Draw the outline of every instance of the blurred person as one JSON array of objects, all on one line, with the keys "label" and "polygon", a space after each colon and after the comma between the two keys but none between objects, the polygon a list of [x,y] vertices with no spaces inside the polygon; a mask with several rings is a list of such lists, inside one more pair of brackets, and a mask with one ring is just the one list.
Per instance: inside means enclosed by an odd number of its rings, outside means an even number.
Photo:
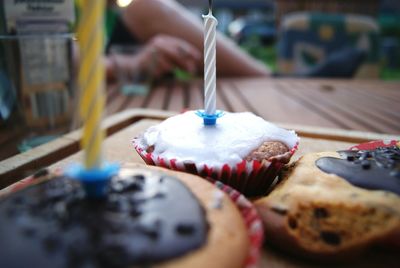
[{"label": "blurred person", "polygon": [[[177,67],[192,74],[203,73],[203,46],[204,40],[203,31],[203,22],[174,0],[133,0],[127,7],[114,14],[114,23],[108,26],[108,38],[107,51],[115,44],[136,45],[143,45],[143,47],[137,54],[130,56],[108,53],[105,59],[106,64],[107,78],[112,80],[116,75],[116,66],[133,70],[145,69],[157,78],[169,73]],[[233,41],[218,33],[217,38],[217,74],[223,76],[265,76],[270,75],[270,70],[262,63],[253,58],[237,46]],[[108,0],[108,8],[113,8],[114,0]]]}]

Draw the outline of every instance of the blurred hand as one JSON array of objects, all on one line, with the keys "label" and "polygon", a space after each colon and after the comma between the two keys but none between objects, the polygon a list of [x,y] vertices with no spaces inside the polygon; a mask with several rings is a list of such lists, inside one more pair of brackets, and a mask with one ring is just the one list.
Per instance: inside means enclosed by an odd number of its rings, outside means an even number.
[{"label": "blurred hand", "polygon": [[191,44],[181,39],[165,35],[157,35],[144,45],[142,50],[139,51],[136,55],[132,56],[114,55],[113,59],[119,67],[128,70],[138,70],[146,72],[154,77],[159,77],[170,72],[177,67],[182,69],[190,73],[196,73],[201,61],[201,52]]},{"label": "blurred hand", "polygon": [[159,76],[169,72],[178,67],[191,73],[195,73],[201,60],[201,54],[199,50],[189,43],[181,39],[165,35],[159,35],[150,40],[150,41],[145,47],[141,55],[144,64],[153,64],[153,66],[149,66],[151,71],[154,75]]}]

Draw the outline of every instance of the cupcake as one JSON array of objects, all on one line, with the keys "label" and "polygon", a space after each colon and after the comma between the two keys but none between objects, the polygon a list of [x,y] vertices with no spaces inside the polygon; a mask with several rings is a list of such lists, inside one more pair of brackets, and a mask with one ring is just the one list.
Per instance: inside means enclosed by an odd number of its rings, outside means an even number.
[{"label": "cupcake", "polygon": [[278,127],[249,112],[241,113],[225,113],[214,126],[205,126],[201,117],[197,115],[195,111],[189,111],[169,118],[157,125],[151,127],[139,136],[133,140],[135,149],[147,164],[160,166],[175,170],[187,172],[205,177],[210,177],[229,185],[247,196],[256,196],[265,194],[283,165],[287,163],[297,148],[299,138],[295,133]]},{"label": "cupcake", "polygon": [[[371,249],[375,252],[378,247],[384,247],[386,252],[400,253],[400,143],[393,141],[387,143],[376,141],[351,147],[351,150],[324,152],[318,152],[306,154],[283,172],[280,182],[269,195],[256,201],[255,205],[263,219],[266,235],[270,244],[300,257],[329,262],[353,258],[363,259],[361,254],[368,254]],[[388,261],[386,266],[390,266]]]},{"label": "cupcake", "polygon": [[[246,267],[250,254],[259,250],[250,239],[250,231],[235,202],[227,195],[209,183],[193,175],[165,170],[163,173],[156,167],[141,167],[137,165],[132,169],[124,169],[110,180],[106,195],[103,199],[89,198],[80,183],[63,175],[46,174],[33,180],[34,184],[18,191],[8,194],[0,198],[0,267],[173,267]],[[261,233],[255,237],[256,242],[262,238],[262,229],[258,228]]]}]

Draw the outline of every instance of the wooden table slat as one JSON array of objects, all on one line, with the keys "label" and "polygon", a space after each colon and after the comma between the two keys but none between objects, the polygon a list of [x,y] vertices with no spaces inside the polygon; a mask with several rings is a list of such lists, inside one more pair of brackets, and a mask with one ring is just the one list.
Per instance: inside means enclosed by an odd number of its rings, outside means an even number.
[{"label": "wooden table slat", "polygon": [[[217,99],[218,97],[217,105],[217,109],[223,110],[229,112],[233,112],[234,110],[234,106],[231,102],[231,101],[227,96],[226,92],[222,89],[224,87],[220,84],[222,83],[217,83]],[[221,108],[224,107],[226,108]]]},{"label": "wooden table slat", "polygon": [[[126,109],[131,108],[140,108],[144,106],[144,102],[148,99],[149,96],[141,95],[129,95],[123,94],[117,86],[112,86],[107,90],[109,90],[113,93],[108,94],[111,99],[107,99],[106,113],[107,115],[111,115],[119,112]],[[152,94],[150,90],[149,95]]]},{"label": "wooden table slat", "polygon": [[378,85],[370,84],[372,85],[367,85],[364,87],[355,87],[356,89],[361,90],[362,90],[367,93],[371,96],[377,96],[376,91],[379,91],[379,94],[380,98],[385,99],[388,101],[392,101],[399,102],[400,100],[400,96],[398,96],[398,91],[400,87],[399,86],[395,87],[391,87],[384,84],[382,85]]},{"label": "wooden table slat", "polygon": [[331,121],[328,120],[319,113],[316,112],[312,107],[303,105],[296,99],[282,91],[274,85],[274,86],[264,88],[265,93],[263,98],[257,94],[257,88],[253,89],[249,88],[244,90],[244,96],[256,107],[262,107],[263,102],[265,106],[260,113],[260,115],[267,120],[271,120],[284,123],[289,123],[306,124],[324,127],[336,128],[340,126]]},{"label": "wooden table slat", "polygon": [[[343,98],[342,93],[346,90],[342,88],[337,88],[333,90],[329,91],[324,91],[316,89],[311,91],[304,88],[300,93],[305,96],[314,102],[318,102],[324,106],[328,110],[332,113],[341,114],[344,118],[352,120],[356,125],[356,123],[366,127],[366,128],[376,132],[381,131],[385,133],[390,133],[394,132],[391,122],[387,123],[384,122],[377,117],[377,113],[373,113],[368,107],[364,106],[358,106],[356,101],[363,102],[363,99],[355,99]],[[301,88],[301,85],[297,85],[297,88]],[[376,120],[370,120],[375,118],[375,116]],[[333,99],[336,101],[331,101]]]},{"label": "wooden table slat", "polygon": [[[395,119],[400,120],[400,105],[396,105],[396,104],[378,101],[377,101],[372,97],[369,95],[365,96],[365,94],[363,97],[364,92],[361,90],[354,90],[354,89],[347,86],[346,86],[344,91],[346,96],[353,100],[355,100],[351,103],[364,106],[370,110],[373,111],[378,114]],[[360,95],[362,96],[360,101]]]},{"label": "wooden table slat", "polygon": [[337,125],[338,128],[349,129],[353,129],[351,128],[362,130],[369,130],[366,126],[353,121],[348,118],[343,116],[335,111],[328,110],[326,106],[322,104],[318,101],[314,101],[305,96],[304,96],[302,92],[291,91],[284,87],[279,88],[288,95],[292,97],[301,104],[309,109],[311,109],[316,113],[320,114],[322,116],[327,120]]},{"label": "wooden table slat", "polygon": [[[395,98],[392,96],[389,97],[384,95],[387,90],[380,88],[382,89],[375,89],[375,91],[374,92],[371,88],[370,90],[366,90],[363,88],[352,88],[348,86],[353,92],[358,94],[360,96],[365,96],[367,100],[368,99],[374,100],[376,104],[377,103],[381,104],[382,106],[393,107],[397,107],[397,105],[400,101],[400,98]],[[379,91],[377,95],[376,90],[380,90]]]},{"label": "wooden table slat", "polygon": [[[224,91],[218,90],[216,92],[217,99],[216,102],[216,108],[217,110],[221,110],[225,111],[230,112],[234,109],[233,108],[231,104],[226,97],[224,93]],[[220,88],[220,86],[218,83],[218,88]]]},{"label": "wooden table slat", "polygon": [[149,94],[145,99],[143,103],[143,108],[155,109],[162,110],[163,108],[165,98],[168,96],[169,92],[169,87],[155,86],[157,87],[152,88],[152,89]]},{"label": "wooden table slat", "polygon": [[238,89],[233,87],[231,83],[219,83],[219,85],[218,90],[221,91],[229,103],[230,103],[232,112],[242,112],[249,111],[248,105],[243,101],[243,96],[238,95],[237,91]]},{"label": "wooden table slat", "polygon": [[198,81],[196,81],[190,84],[192,85],[188,88],[189,92],[189,106],[184,108],[188,108],[192,110],[195,110],[203,108],[204,97],[203,88],[203,84]]},{"label": "wooden table slat", "polygon": [[397,108],[395,104],[382,105],[382,103],[378,103],[373,100],[369,98],[360,98],[359,94],[351,90],[351,88],[345,88],[342,91],[340,96],[338,96],[338,101],[344,104],[351,109],[356,109],[360,113],[362,113],[378,120],[382,120],[384,122],[388,125],[396,125],[400,118],[400,104]]},{"label": "wooden table slat", "polygon": [[247,111],[251,112],[259,116],[260,116],[260,113],[255,106],[254,103],[246,98],[246,95],[248,95],[248,93],[244,93],[240,87],[235,84],[232,83],[231,86],[231,90],[236,97],[243,103],[242,105],[247,108]]},{"label": "wooden table slat", "polygon": [[375,125],[371,123],[354,113],[349,112],[346,107],[342,107],[325,96],[323,97],[319,96],[317,91],[300,90],[301,86],[297,85],[295,87],[300,89],[296,91],[289,91],[285,87],[286,94],[290,94],[296,98],[305,102],[307,105],[315,107],[319,113],[323,113],[325,117],[329,118],[345,128],[350,129],[354,127],[361,130],[371,130],[375,132],[379,132],[379,129]]},{"label": "wooden table slat", "polygon": [[[169,100],[167,106],[164,110],[174,111],[178,112],[182,112],[186,107],[185,108],[184,97],[184,92],[183,94],[184,89],[182,85],[180,84],[179,84],[171,88],[170,88],[170,89],[167,95],[169,95]],[[179,98],[175,96],[177,96],[182,96]]]}]

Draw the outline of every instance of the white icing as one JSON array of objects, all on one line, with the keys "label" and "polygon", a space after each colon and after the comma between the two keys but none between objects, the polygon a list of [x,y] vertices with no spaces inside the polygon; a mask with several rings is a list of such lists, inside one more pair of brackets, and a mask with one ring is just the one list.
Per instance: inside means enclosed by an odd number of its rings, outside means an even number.
[{"label": "white icing", "polygon": [[154,154],[166,159],[176,159],[179,161],[191,161],[199,165],[207,164],[208,166],[220,167],[224,164],[234,165],[240,162],[250,153],[261,145],[264,141],[280,141],[286,144],[289,148],[293,148],[299,139],[295,133],[278,127],[249,112],[241,113],[230,113],[226,112],[217,122],[216,126],[204,126],[203,119],[196,115],[194,111],[187,112],[171,117],[159,124],[148,129],[142,136],[139,141],[142,147],[155,146]]}]

